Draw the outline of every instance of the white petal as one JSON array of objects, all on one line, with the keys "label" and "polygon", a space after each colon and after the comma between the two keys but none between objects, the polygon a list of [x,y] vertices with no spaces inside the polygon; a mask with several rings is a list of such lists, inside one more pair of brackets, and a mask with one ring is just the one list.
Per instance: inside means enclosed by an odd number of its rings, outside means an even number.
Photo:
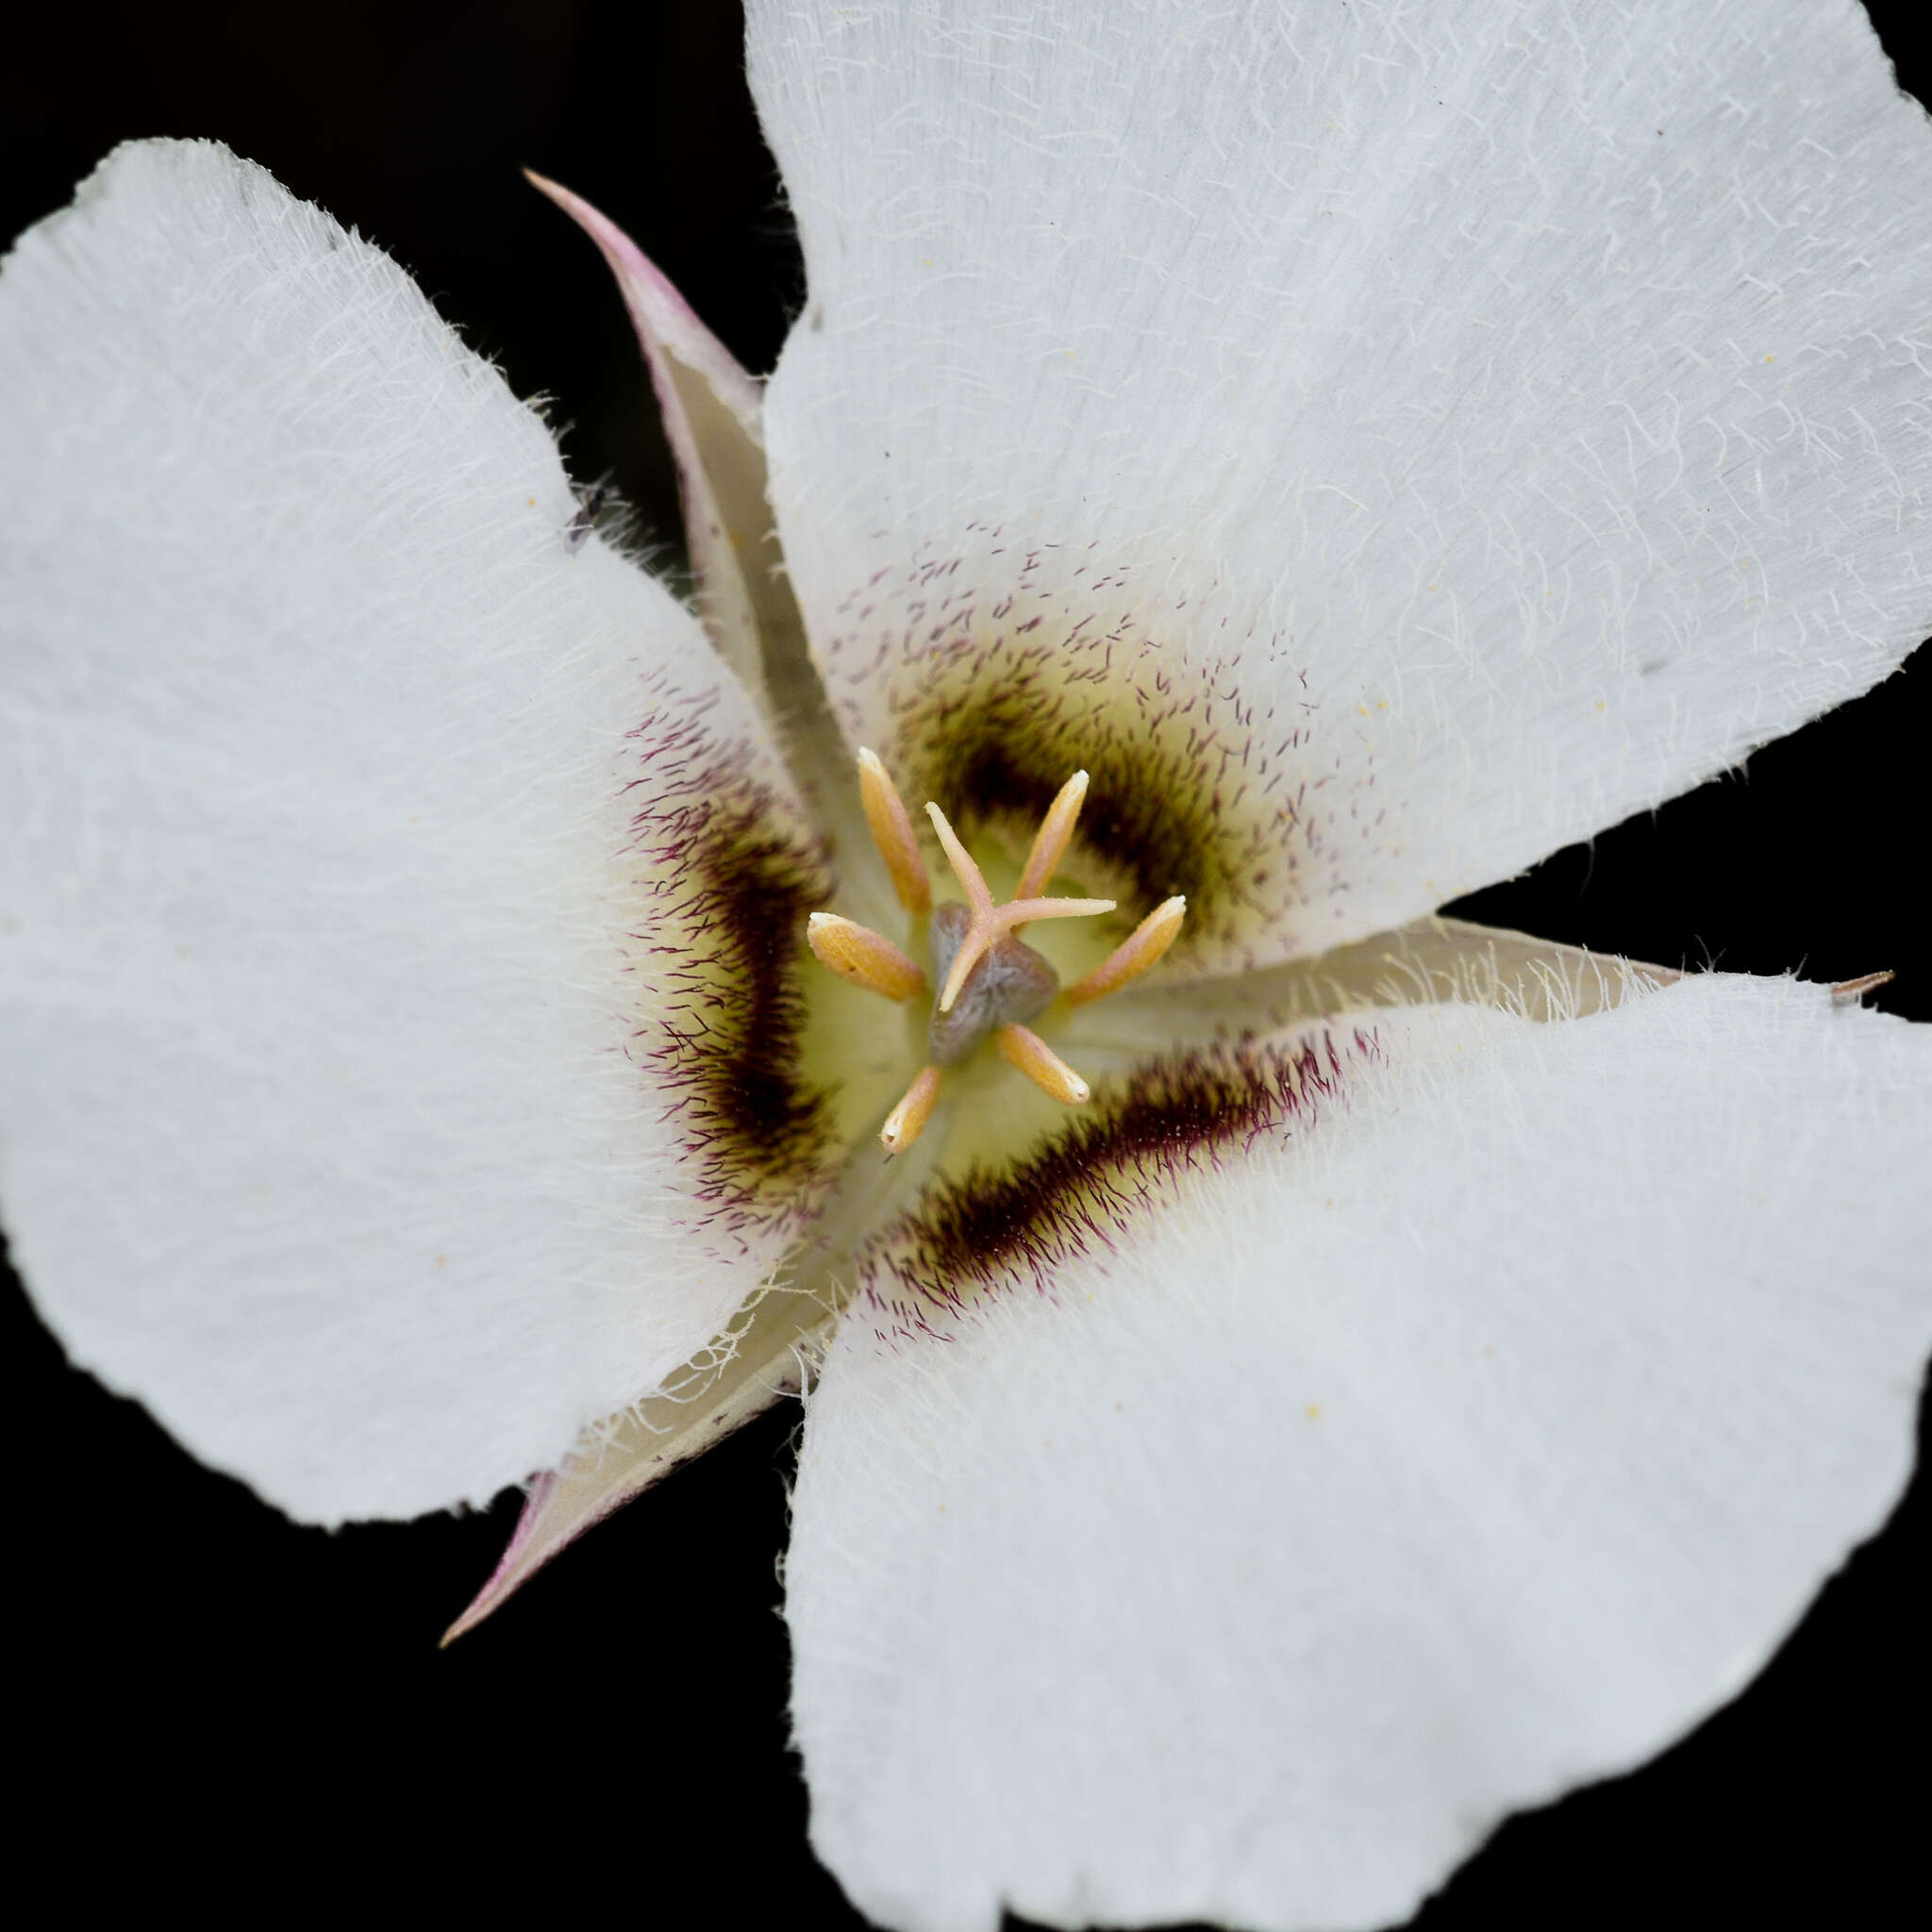
[{"label": "white petal", "polygon": [[[23,238],[0,287],[0,1191],[22,1273],[74,1357],[145,1402],[197,1453],[305,1518],[405,1513],[489,1493],[560,1458],[583,1425],[647,1391],[717,1330],[787,1240],[807,1147],[753,1145],[730,1046],[758,1025],[741,920],[815,891],[758,722],[687,612],[596,540],[573,544],[574,497],[546,431],[384,257],[217,146],[156,142],[119,151],[66,212]],[[783,1089],[781,1028],[757,1042],[770,1099]],[[781,995],[788,954],[771,950],[763,991]]]},{"label": "white petal", "polygon": [[[1692,784],[1889,673],[1932,622],[1932,453],[1924,319],[1932,304],[1932,129],[1897,89],[1862,12],[1837,0],[1663,0],[1630,8],[1445,0],[1419,8],[1252,3],[1208,16],[1181,0],[1036,0],[999,10],[762,2],[752,8],[752,77],[801,228],[811,298],[767,393],[766,435],[787,560],[842,718],[912,785],[1026,786],[1048,796],[1077,762],[1094,773],[1090,811],[1216,791],[1233,910],[1219,922],[1183,878],[1155,886],[1189,893],[1191,943],[1256,958],[1336,944],[1402,922]],[[926,741],[941,711],[952,754]]]},{"label": "white petal", "polygon": [[1788,1631],[1824,1578],[1886,1517],[1909,1473],[1920,1369],[1931,1337],[1932,1032],[1832,1005],[1824,988],[1710,976],[1556,1025],[1468,1006],[1378,1013],[1339,1035],[1258,1142],[1189,1163],[1156,1145],[1004,1234],[989,1291],[954,1318],[906,1285],[939,1250],[941,1214],[872,1277],[874,1308],[923,1303],[939,1338],[908,1340],[909,1324],[848,1315],[809,1407],[788,1570],[797,1732],[813,1794],[813,1842],[864,1910],[888,1926],[991,1931],[1002,1904],[1057,1924],[1204,1918],[1239,1926],[1354,1928],[1402,1919],[1507,1811],[1644,1758],[1739,1690]]}]

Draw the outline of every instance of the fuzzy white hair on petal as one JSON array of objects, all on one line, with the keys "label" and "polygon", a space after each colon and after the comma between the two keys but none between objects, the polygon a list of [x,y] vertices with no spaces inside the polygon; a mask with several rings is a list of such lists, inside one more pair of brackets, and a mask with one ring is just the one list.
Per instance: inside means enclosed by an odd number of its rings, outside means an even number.
[{"label": "fuzzy white hair on petal", "polygon": [[0,276],[0,1198],[23,1275],[73,1357],[146,1403],[196,1453],[305,1519],[409,1513],[490,1494],[560,1458],[584,1424],[645,1393],[717,1332],[782,1251],[798,1214],[809,1122],[783,1141],[789,1182],[774,1202],[746,1122],[724,1117],[713,1048],[760,1040],[771,1095],[784,1089],[783,985],[739,971],[772,948],[718,909],[802,919],[819,889],[794,802],[760,722],[685,609],[576,524],[577,505],[547,430],[380,252],[212,143],[149,142],[120,149],[63,212],[21,238]]}]

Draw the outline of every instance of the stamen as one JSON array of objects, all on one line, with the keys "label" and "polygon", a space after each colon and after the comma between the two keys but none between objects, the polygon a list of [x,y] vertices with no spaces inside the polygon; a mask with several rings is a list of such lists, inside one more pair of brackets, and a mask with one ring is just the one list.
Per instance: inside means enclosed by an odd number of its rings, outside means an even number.
[{"label": "stamen", "polygon": [[1015,900],[1040,895],[1050,882],[1067,848],[1089,787],[1088,773],[1078,770],[1061,790],[1047,811],[1037,833],[1024,868],[1014,892]]},{"label": "stamen", "polygon": [[904,1151],[917,1141],[930,1116],[940,1089],[941,1075],[938,1067],[927,1065],[915,1077],[903,1098],[887,1117],[880,1133],[880,1141],[889,1156]]},{"label": "stamen", "polygon": [[969,974],[996,939],[1031,921],[1097,915],[1113,909],[1115,901],[1025,897],[996,908],[978,866],[956,835],[937,804],[928,802],[926,810],[967,900],[971,922],[956,954],[938,1005],[941,1013],[949,1012]]},{"label": "stamen", "polygon": [[1002,1057],[1054,1099],[1065,1105],[1079,1105],[1089,1100],[1091,1090],[1088,1083],[1062,1061],[1027,1027],[1016,1024],[1004,1026],[998,1034],[998,1047]]},{"label": "stamen", "polygon": [[1174,943],[1185,918],[1186,897],[1175,895],[1162,904],[1100,965],[1062,993],[1069,1006],[1084,1004],[1114,992],[1155,966]]},{"label": "stamen", "polygon": [[[1062,1105],[1076,1106],[1090,1099],[1090,1085],[1024,1024],[1052,1003],[1058,981],[1050,962],[1015,936],[1033,921],[1098,915],[1115,910],[1114,900],[1042,897],[1067,849],[1090,785],[1086,772],[1076,772],[1059,791],[1041,824],[1010,902],[997,904],[981,870],[935,802],[925,809],[966,900],[940,905],[929,927],[915,927],[932,941],[931,976],[945,982],[927,1028],[929,1058],[880,1127],[880,1141],[889,1157],[915,1144],[935,1109],[943,1067],[964,1062],[989,1035],[996,1035],[1001,1057]],[[932,982],[917,963],[882,934],[838,914],[813,913],[808,923],[808,941],[820,962],[847,982],[899,1002],[924,994]],[[900,795],[875,754],[861,748],[857,759],[867,823],[903,905],[917,916],[932,912],[930,878]],[[1186,902],[1174,897],[1152,914],[1105,963],[1072,991],[1074,1002],[1099,997],[1148,969],[1167,951],[1179,928]]]},{"label": "stamen", "polygon": [[887,867],[901,906],[916,916],[928,912],[931,905],[930,882],[925,863],[917,844],[909,816],[896,788],[879,758],[870,749],[860,748],[857,756],[862,807],[875,845]]},{"label": "stamen", "polygon": [[924,971],[891,941],[872,929],[835,914],[812,913],[808,922],[808,941],[821,963],[846,981],[891,999],[902,1002],[925,992],[927,984]]}]

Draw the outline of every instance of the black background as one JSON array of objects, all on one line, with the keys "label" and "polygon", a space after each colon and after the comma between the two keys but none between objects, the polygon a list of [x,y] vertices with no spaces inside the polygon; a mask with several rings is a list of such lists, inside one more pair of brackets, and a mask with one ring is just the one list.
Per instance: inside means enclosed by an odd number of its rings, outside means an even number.
[{"label": "black background", "polygon": [[[6,1807],[5,1897],[39,1924],[391,1922],[528,1913],[542,1923],[858,1924],[804,1845],[805,1798],[785,1741],[786,1650],[775,1581],[794,1409],[771,1416],[591,1537],[479,1632],[442,1654],[435,1638],[491,1567],[515,1512],[325,1533],[296,1527],[187,1457],[142,1412],[68,1368],[9,1279],[1,1307],[9,1501],[4,1590],[5,1757],[21,1780]],[[591,248],[519,179],[525,163],[580,189],[629,230],[750,368],[771,366],[804,279],[742,81],[736,8],[490,0],[297,10],[150,4],[49,16],[0,50],[0,234],[52,211],[114,141],[149,134],[218,136],[396,255],[523,394],[550,393],[578,476],[613,475],[648,533],[676,543],[675,492],[627,324]],[[1923,1923],[1932,1682],[1932,1507],[1922,1476],[1887,1533],[1858,1553],[1754,1689],[1654,1765],[1508,1824],[1422,1915],[1424,1928]],[[1832,978],[1895,965],[1904,976],[1873,1003],[1932,1022],[1932,963],[1921,940],[1932,663],[1754,758],[1747,775],[1708,787],[1458,908],[1492,921],[1650,958]],[[1878,20],[1908,87],[1932,86],[1895,7]]]}]

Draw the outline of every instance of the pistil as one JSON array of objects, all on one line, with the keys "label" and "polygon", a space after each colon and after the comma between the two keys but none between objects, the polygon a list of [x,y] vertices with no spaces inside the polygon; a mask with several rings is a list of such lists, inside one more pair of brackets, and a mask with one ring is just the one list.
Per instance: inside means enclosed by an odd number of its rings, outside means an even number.
[{"label": "pistil", "polygon": [[937,804],[929,802],[925,808],[966,897],[969,922],[960,940],[939,1001],[940,1013],[950,1011],[968,977],[996,941],[1025,924],[1048,919],[1099,915],[1115,909],[1113,900],[1018,897],[1003,906],[995,905],[979,868],[953,830]]}]

